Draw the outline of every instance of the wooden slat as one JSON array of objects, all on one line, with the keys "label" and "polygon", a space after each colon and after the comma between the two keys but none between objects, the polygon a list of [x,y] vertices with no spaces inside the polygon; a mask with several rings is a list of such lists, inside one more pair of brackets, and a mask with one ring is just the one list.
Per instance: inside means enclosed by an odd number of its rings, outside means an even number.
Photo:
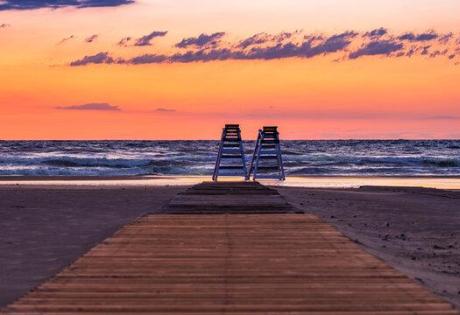
[{"label": "wooden slat", "polygon": [[[61,314],[170,314],[317,314],[337,315],[366,314],[393,315],[420,314],[460,314],[448,304],[380,260],[365,252],[331,226],[308,214],[282,213],[276,214],[228,213],[215,211],[219,214],[152,214],[124,227],[114,235],[97,246],[53,278],[8,307],[2,314]],[[175,202],[181,201],[196,206],[213,201],[214,206],[218,208],[229,201],[222,197],[228,195],[238,205],[242,206],[250,191],[264,191],[265,187],[251,183],[244,185],[238,183],[212,184],[196,185],[192,190],[213,192],[208,195],[179,195]],[[234,192],[239,188],[246,192],[235,200]],[[268,195],[262,198],[273,198],[275,207],[278,203],[278,196]]]}]

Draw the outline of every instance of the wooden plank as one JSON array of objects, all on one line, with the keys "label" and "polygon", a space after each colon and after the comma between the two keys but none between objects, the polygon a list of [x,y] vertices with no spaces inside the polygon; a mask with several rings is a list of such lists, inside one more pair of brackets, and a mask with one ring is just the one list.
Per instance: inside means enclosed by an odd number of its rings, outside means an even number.
[{"label": "wooden plank", "polygon": [[[411,314],[459,314],[452,306],[380,260],[365,252],[331,226],[322,222],[316,216],[288,212],[267,214],[226,212],[221,210],[231,197],[234,207],[245,206],[251,190],[258,191],[266,188],[257,184],[226,183],[222,185],[206,183],[190,189],[198,191],[208,190],[217,195],[180,195],[171,206],[180,201],[194,208],[211,202],[217,214],[151,214],[125,226],[110,238],[101,243],[57,275],[5,309],[1,314],[66,314],[134,314],[138,313],[163,314],[305,314],[349,315],[354,314],[402,315]],[[285,208],[276,193],[273,200],[270,195],[261,197],[273,201],[266,206]],[[233,198],[240,187],[243,192],[238,198]]]}]

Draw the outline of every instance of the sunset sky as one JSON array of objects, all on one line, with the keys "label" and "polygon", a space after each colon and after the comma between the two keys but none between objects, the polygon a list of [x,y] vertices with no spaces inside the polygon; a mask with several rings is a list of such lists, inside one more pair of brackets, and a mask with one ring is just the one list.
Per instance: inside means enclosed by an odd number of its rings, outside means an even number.
[{"label": "sunset sky", "polygon": [[288,139],[413,138],[460,138],[460,0],[339,0],[303,1],[243,0],[221,1],[201,0],[0,0],[0,139],[218,139],[223,123],[241,123],[246,139],[254,138],[259,127],[268,124],[279,124],[282,137]]}]

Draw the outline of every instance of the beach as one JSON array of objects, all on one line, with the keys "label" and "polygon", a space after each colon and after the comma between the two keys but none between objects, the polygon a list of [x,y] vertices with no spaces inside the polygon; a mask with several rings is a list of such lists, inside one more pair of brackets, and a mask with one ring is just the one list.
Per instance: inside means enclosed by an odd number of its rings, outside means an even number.
[{"label": "beach", "polygon": [[50,278],[104,239],[110,236],[124,225],[149,212],[157,210],[184,188],[172,187],[108,187],[102,188],[95,186],[88,187],[70,186],[42,186],[24,187],[15,185],[0,187],[0,267],[0,306],[4,306],[25,294],[31,289]]},{"label": "beach", "polygon": [[333,224],[336,228],[363,248],[457,306],[460,307],[460,191],[396,187],[364,187],[357,189],[278,188],[279,192],[291,203],[298,208],[318,216],[326,222]]},{"label": "beach", "polygon": [[[135,184],[134,180],[119,178],[112,181],[105,179],[56,180],[27,178],[27,181],[2,181],[0,188],[0,263],[1,267],[0,282],[0,305],[4,306],[51,277],[124,225],[145,214],[158,211],[179,192],[190,186],[190,179],[176,182],[180,185],[160,185],[158,181],[151,185]],[[277,190],[291,203],[300,210],[317,215],[331,224],[367,251],[375,255],[460,308],[460,236],[457,229],[460,225],[459,191],[400,187],[372,187],[350,188],[324,187],[320,188],[275,186]]]}]

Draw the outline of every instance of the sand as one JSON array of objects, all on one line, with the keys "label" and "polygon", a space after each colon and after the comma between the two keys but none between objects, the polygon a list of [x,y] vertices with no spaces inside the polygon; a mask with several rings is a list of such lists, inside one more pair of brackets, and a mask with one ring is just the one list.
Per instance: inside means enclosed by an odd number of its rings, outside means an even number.
[{"label": "sand", "polygon": [[119,188],[100,189],[93,187],[82,188],[70,186],[65,189],[54,187],[19,187],[0,187],[0,307],[12,302],[68,265],[101,241],[110,236],[122,226],[149,212],[157,210],[184,188],[147,187]]},{"label": "sand", "polygon": [[460,192],[418,188],[364,187],[360,189],[316,189],[294,188],[278,188],[279,192],[298,208],[318,216],[337,227],[340,231],[363,247],[363,248],[409,276],[460,308]]},{"label": "sand", "polygon": [[[117,186],[77,186],[9,185],[0,187],[0,307],[10,303],[40,283],[48,279],[98,243],[112,234],[123,225],[148,212],[155,212],[186,187],[127,186],[123,188],[118,182]],[[357,242],[366,250],[379,257],[453,303],[460,308],[460,192],[427,189],[394,188],[326,189],[276,187],[280,193],[298,208],[317,215],[334,225],[346,235]]]}]

